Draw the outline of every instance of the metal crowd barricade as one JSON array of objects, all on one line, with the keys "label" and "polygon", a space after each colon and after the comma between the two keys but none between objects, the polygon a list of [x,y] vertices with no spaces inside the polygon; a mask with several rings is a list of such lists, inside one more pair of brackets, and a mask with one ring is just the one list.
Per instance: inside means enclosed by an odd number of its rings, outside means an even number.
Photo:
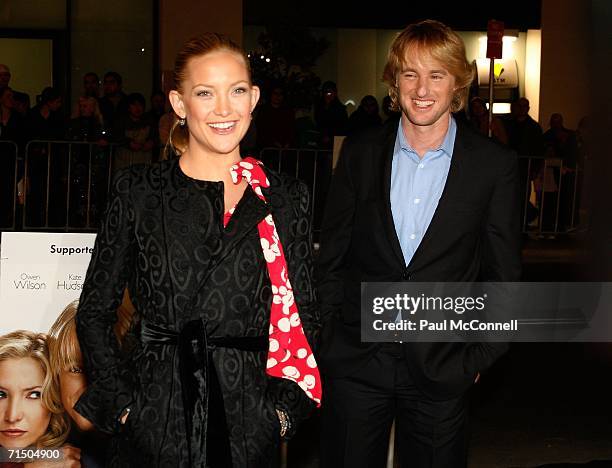
[{"label": "metal crowd barricade", "polygon": [[574,166],[567,166],[561,159],[538,156],[519,156],[520,177],[522,188],[522,233],[540,236],[555,236],[559,234],[571,232],[578,228],[581,190],[581,184],[583,177],[583,169],[578,163]]},{"label": "metal crowd barricade", "polygon": [[19,169],[18,145],[12,141],[0,141],[0,231],[11,231],[15,230],[17,226],[18,187],[18,167]]},{"label": "metal crowd barricade", "polygon": [[260,158],[266,166],[280,173],[285,173],[303,181],[308,185],[311,193],[311,224],[314,237],[316,241],[320,232],[325,201],[332,174],[332,150],[301,148],[265,148],[260,151]]},{"label": "metal crowd barricade", "polygon": [[87,142],[34,140],[27,143],[25,150],[25,159],[23,173],[23,208],[22,221],[23,229],[28,231],[45,230],[63,230],[68,231],[95,230],[98,220],[93,218],[103,211],[111,179],[113,154],[115,149],[113,144],[103,145]]}]

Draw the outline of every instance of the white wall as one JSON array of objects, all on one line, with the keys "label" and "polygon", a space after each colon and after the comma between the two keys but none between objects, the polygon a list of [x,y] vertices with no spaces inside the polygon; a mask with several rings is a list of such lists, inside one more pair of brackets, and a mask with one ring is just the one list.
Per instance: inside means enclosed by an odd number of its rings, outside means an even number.
[{"label": "white wall", "polygon": [[531,117],[537,121],[540,121],[539,100],[540,102],[541,64],[541,30],[528,30],[526,44],[525,73],[525,91],[524,95],[530,102],[530,109],[529,113]]},{"label": "white wall", "polygon": [[551,114],[558,112],[563,115],[566,127],[575,129],[580,119],[589,113],[590,93],[589,65],[588,61],[589,39],[591,32],[589,24],[589,3],[581,0],[542,0],[542,46],[540,112],[542,127],[547,130]]},{"label": "white wall", "polygon": [[8,66],[11,71],[11,77],[10,86],[15,90],[29,94],[32,106],[36,103],[36,98],[46,86],[51,86],[53,81],[52,72],[52,41],[48,39],[24,39],[0,38],[0,62]]},{"label": "white wall", "polygon": [[123,79],[123,87],[126,92],[138,92],[143,93],[148,103],[152,89],[153,37],[153,22],[151,2],[147,0],[106,0],[102,2],[95,0],[74,0],[72,4],[72,68],[71,72],[72,86],[72,103],[77,102],[78,97],[82,92],[82,79],[84,74],[91,71],[96,72],[102,81],[104,73],[111,70],[119,73]]}]

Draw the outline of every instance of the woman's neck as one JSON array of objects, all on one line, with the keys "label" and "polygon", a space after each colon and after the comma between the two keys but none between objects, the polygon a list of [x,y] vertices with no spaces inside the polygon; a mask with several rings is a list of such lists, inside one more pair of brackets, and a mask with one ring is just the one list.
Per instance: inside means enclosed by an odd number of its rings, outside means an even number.
[{"label": "woman's neck", "polygon": [[231,182],[230,167],[240,160],[239,148],[228,154],[214,154],[196,149],[191,145],[180,157],[179,163],[183,172],[190,177],[199,180],[216,181]]}]

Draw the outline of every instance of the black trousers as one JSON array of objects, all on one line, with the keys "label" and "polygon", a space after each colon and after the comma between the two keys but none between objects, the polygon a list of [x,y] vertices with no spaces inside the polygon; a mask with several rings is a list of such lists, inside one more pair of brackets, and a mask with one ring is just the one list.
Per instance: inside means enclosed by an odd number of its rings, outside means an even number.
[{"label": "black trousers", "polygon": [[465,468],[467,464],[467,394],[451,400],[435,401],[424,396],[415,385],[398,344],[385,344],[366,366],[348,377],[325,379],[322,418],[321,445],[321,468],[328,468],[380,468],[385,467],[391,426],[394,419],[396,423],[395,449],[402,468]]}]

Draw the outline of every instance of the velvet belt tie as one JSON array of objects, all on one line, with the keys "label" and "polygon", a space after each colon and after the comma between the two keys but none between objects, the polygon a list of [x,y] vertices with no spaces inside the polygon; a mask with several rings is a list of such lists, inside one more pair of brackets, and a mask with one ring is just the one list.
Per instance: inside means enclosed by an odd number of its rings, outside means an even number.
[{"label": "velvet belt tie", "polygon": [[178,346],[179,365],[185,421],[187,432],[190,462],[191,467],[228,468],[232,466],[228,431],[221,389],[215,367],[212,361],[212,352],[216,347],[229,348],[247,351],[266,351],[268,347],[268,336],[216,337],[207,336],[204,322],[200,319],[193,320],[185,324],[180,332],[174,331],[149,322],[143,319],[140,323],[140,341],[147,345],[159,345]]}]

